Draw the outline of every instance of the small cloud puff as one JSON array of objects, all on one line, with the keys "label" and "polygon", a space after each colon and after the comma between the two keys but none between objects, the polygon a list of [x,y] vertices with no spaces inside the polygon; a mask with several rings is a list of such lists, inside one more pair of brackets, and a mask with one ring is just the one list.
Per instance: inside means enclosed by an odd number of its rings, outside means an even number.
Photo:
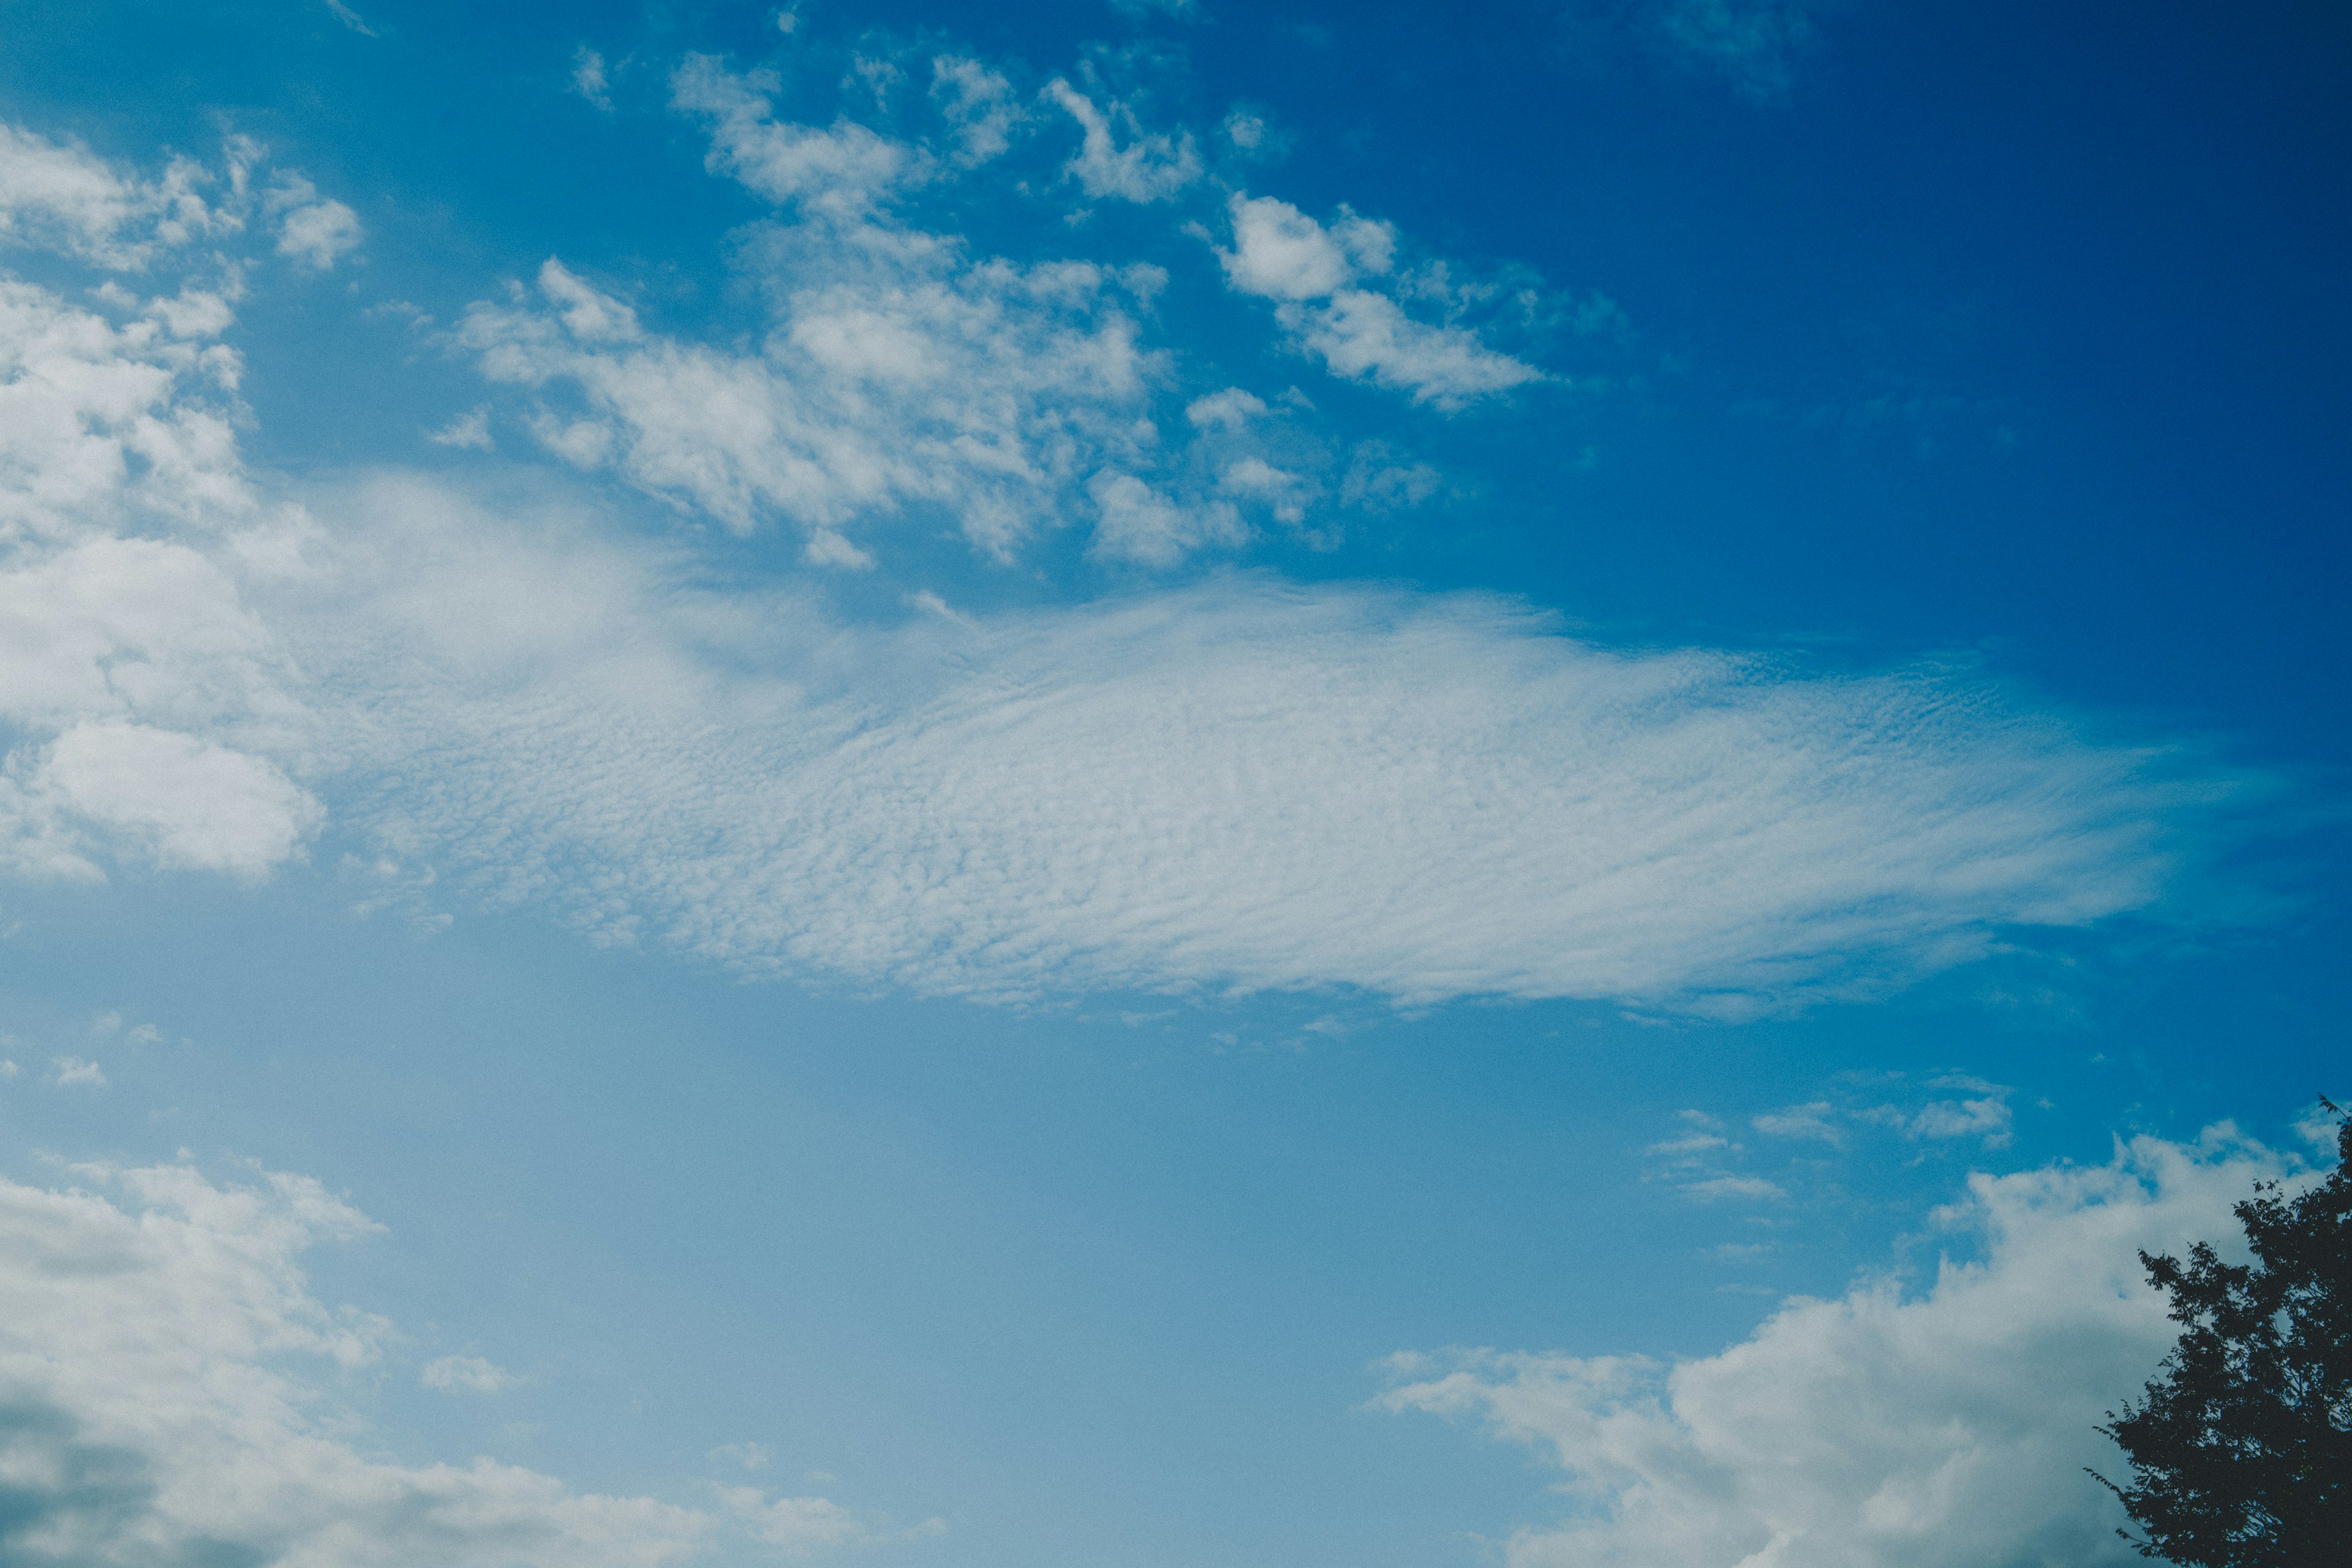
[{"label": "small cloud puff", "polygon": [[575,94],[600,110],[610,112],[614,106],[609,94],[609,81],[605,62],[600,52],[583,44],[575,52],[571,86]]},{"label": "small cloud puff", "polygon": [[299,268],[316,271],[331,270],[339,258],[359,246],[362,235],[356,212],[340,201],[320,196],[310,180],[298,174],[287,173],[277,177],[264,201],[264,211],[277,219],[278,227],[278,253],[293,259]]},{"label": "small cloud puff", "polygon": [[1234,246],[1217,252],[1228,281],[1236,290],[1276,301],[1276,318],[1297,347],[1320,357],[1336,375],[1406,391],[1414,401],[1447,410],[1545,377],[1536,367],[1486,347],[1475,332],[1458,325],[1433,325],[1412,319],[1392,295],[1364,285],[1391,274],[1397,241],[1393,228],[1342,210],[1338,220],[1327,226],[1284,201],[1236,193],[1228,203]]},{"label": "small cloud puff", "polygon": [[711,1461],[740,1466],[747,1470],[764,1468],[772,1462],[772,1452],[763,1444],[747,1441],[719,1446],[707,1451],[706,1458]]},{"label": "small cloud puff", "polygon": [[456,448],[488,451],[493,448],[494,443],[489,429],[488,406],[477,407],[452,419],[446,426],[426,433],[428,442]]},{"label": "small cloud puff", "polygon": [[421,1370],[421,1380],[425,1387],[446,1392],[487,1394],[497,1394],[520,1383],[520,1377],[478,1356],[449,1355],[427,1363]]},{"label": "small cloud puff", "polygon": [[54,1082],[58,1085],[100,1088],[107,1087],[108,1081],[98,1063],[73,1057],[60,1057],[52,1061],[55,1071]]}]

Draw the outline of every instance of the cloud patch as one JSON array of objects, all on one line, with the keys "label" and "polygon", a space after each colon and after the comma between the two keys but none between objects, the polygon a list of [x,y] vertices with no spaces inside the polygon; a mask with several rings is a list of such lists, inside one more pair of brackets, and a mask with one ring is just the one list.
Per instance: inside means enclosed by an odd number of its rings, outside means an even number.
[{"label": "cloud patch", "polygon": [[1564,1473],[1565,1520],[1517,1529],[1502,1552],[1509,1568],[1706,1568],[1802,1563],[1843,1568],[1968,1568],[1990,1563],[2127,1564],[2140,1560],[2116,1534],[2121,1512],[2083,1468],[2116,1468],[2119,1456],[2094,1428],[2155,1371],[2178,1331],[2143,1279],[2136,1249],[2166,1250],[2236,1234],[2229,1205],[2284,1169],[2280,1159],[2223,1128],[2189,1145],[2145,1137],[2118,1147],[2110,1163],[1970,1177],[1966,1196],[1937,1217],[1950,1236],[1978,1245],[1974,1262],[1945,1258],[1923,1289],[1893,1273],[1867,1276],[1833,1300],[1790,1300],[1749,1338],[1716,1354],[1667,1363],[1642,1357],[1471,1352],[1397,1358],[1381,1407],[1471,1419],[1501,1439],[1528,1446]]},{"label": "cloud patch", "polygon": [[[493,1460],[404,1467],[362,1456],[332,1403],[336,1378],[381,1360],[392,1326],[367,1313],[332,1310],[311,1295],[299,1261],[314,1246],[361,1241],[379,1227],[308,1177],[271,1173],[222,1186],[186,1164],[145,1168],[74,1167],[75,1185],[57,1190],[0,1179],[0,1473],[7,1477],[8,1507],[0,1512],[0,1557],[11,1563],[116,1568],[163,1563],[317,1563],[374,1568],[428,1562],[449,1568],[656,1568],[719,1551],[755,1559],[880,1538],[889,1531],[823,1498],[772,1498],[753,1488],[729,1489],[715,1510],[690,1509],[651,1498],[583,1495],[544,1475]],[[426,1368],[427,1384],[480,1389],[489,1363],[455,1357]]]},{"label": "cloud patch", "polygon": [[1276,320],[1298,347],[1322,359],[1336,375],[1408,392],[1413,400],[1446,410],[1544,378],[1536,367],[1487,347],[1474,331],[1459,325],[1425,323],[1409,316],[1395,297],[1365,285],[1391,272],[1396,241],[1392,229],[1346,212],[1328,226],[1282,200],[1235,194],[1228,207],[1234,247],[1217,254],[1234,289],[1276,301]]}]

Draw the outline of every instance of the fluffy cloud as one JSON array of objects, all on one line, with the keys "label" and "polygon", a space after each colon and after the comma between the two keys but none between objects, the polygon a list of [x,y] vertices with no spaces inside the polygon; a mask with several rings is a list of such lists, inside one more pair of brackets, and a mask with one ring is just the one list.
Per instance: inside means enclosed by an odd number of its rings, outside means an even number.
[{"label": "fluffy cloud", "polygon": [[1531,1446],[1566,1472],[1567,1521],[1518,1530],[1504,1552],[1512,1568],[1971,1568],[1985,1563],[2120,1565],[2139,1560],[2115,1534],[2120,1512],[2083,1468],[2118,1468],[2118,1456],[2093,1428],[2154,1373],[2177,1331],[2142,1277],[2137,1254],[2236,1234],[2229,1205],[2283,1168],[2275,1157],[2219,1129],[2193,1146],[2138,1138],[2100,1167],[2056,1165],[2009,1175],[1970,1177],[1966,1198],[1937,1216],[1943,1227],[1979,1243],[1975,1261],[1943,1260],[1926,1289],[1909,1289],[1898,1275],[1866,1277],[1835,1300],[1791,1300],[1747,1340],[1715,1355],[1664,1365],[1644,1358],[1482,1352],[1398,1358],[1386,1407],[1476,1418],[1500,1437]]},{"label": "fluffy cloud", "polygon": [[979,61],[963,57],[941,56],[934,59],[930,98],[950,127],[953,163],[964,167],[976,167],[1003,154],[1010,147],[1012,132],[1026,119],[1007,77]]},{"label": "fluffy cloud", "polygon": [[[289,775],[288,760],[300,751],[308,716],[288,689],[289,669],[271,635],[244,605],[241,579],[283,567],[300,519],[269,514],[254,493],[235,444],[239,358],[217,339],[232,321],[236,272],[143,299],[111,278],[94,289],[98,309],[71,304],[57,292],[0,275],[0,728],[8,748],[0,763],[0,865],[22,874],[97,876],[100,849],[162,866],[257,875],[294,854],[320,816],[317,802]],[[3,214],[20,231],[29,212],[67,225],[47,240],[103,266],[152,266],[174,240],[220,232],[228,222],[189,194],[207,182],[242,190],[244,163],[217,177],[178,164],[155,184],[120,175],[87,155],[9,131]]]},{"label": "fluffy cloud", "polygon": [[917,507],[952,521],[978,548],[1000,557],[1075,513],[1086,481],[1108,460],[1142,458],[1131,427],[1142,411],[1150,363],[1121,303],[1124,280],[1086,263],[1024,268],[969,260],[952,241],[862,226],[856,228],[773,230],[756,249],[778,308],[765,351],[748,356],[687,343],[641,328],[632,310],[551,261],[540,272],[538,303],[474,309],[460,331],[492,379],[576,393],[580,415],[542,414],[541,439],[580,467],[614,466],[646,490],[688,502],[743,532],[772,516],[801,525],[813,560],[849,565],[868,560],[845,529]]},{"label": "fluffy cloud", "polygon": [[[261,150],[244,139],[232,139],[226,149],[226,168],[217,176],[192,160],[175,159],[152,181],[124,174],[81,148],[54,142],[17,127],[0,124],[0,241],[37,246],[103,267],[132,269],[145,265],[163,248],[240,229],[247,170]],[[217,207],[205,200],[205,189],[223,187],[228,204]]]},{"label": "fluffy cloud", "polygon": [[1391,272],[1395,237],[1391,228],[1348,214],[1328,226],[1279,199],[1235,194],[1229,207],[1234,247],[1218,253],[1228,280],[1236,290],[1276,300],[1276,319],[1299,347],[1322,358],[1335,374],[1409,392],[1415,401],[1448,409],[1543,378],[1535,367],[1486,347],[1473,331],[1455,324],[1432,325],[1409,317],[1394,297],[1359,284]]},{"label": "fluffy cloud", "polygon": [[603,937],[665,940],[753,973],[826,973],[972,995],[1119,987],[1352,985],[1412,1002],[1478,992],[1727,1009],[1881,986],[1979,954],[2031,926],[2074,927],[2154,902],[2207,832],[2198,804],[2229,786],[2195,760],[2096,744],[1979,679],[1927,670],[1833,678],[1706,651],[1607,652],[1504,600],[1234,580],[1080,608],[856,632],[793,596],[757,600],[688,592],[656,558],[547,519],[535,541],[447,492],[390,478],[341,505],[366,552],[345,574],[359,593],[392,561],[408,576],[396,595],[320,605],[303,661],[358,698],[367,726],[337,744],[383,782],[375,808],[504,898],[555,900]]},{"label": "fluffy cloud", "polygon": [[[645,328],[631,307],[551,260],[539,272],[537,296],[475,307],[457,333],[491,379],[534,389],[545,399],[531,421],[545,446],[581,468],[614,468],[638,486],[748,531],[770,517],[799,525],[813,562],[857,567],[872,562],[850,530],[911,511],[959,530],[984,553],[1003,561],[1039,532],[1086,520],[1105,525],[1108,555],[1170,561],[1174,542],[1208,542],[1233,531],[1197,523],[1155,532],[1146,549],[1127,549],[1145,512],[1202,517],[1136,476],[1157,461],[1148,408],[1162,364],[1140,345],[1131,306],[1158,286],[1157,270],[972,258],[961,241],[901,225],[877,214],[889,193],[924,174],[929,155],[845,121],[824,132],[774,120],[764,77],[737,77],[698,57],[676,73],[677,102],[713,122],[712,165],[773,200],[798,204],[798,220],[754,230],[738,254],[770,307],[764,343],[751,353],[690,343]],[[938,84],[968,162],[994,154],[1009,123],[1008,84],[974,62],[941,58]]]},{"label": "fluffy cloud", "polygon": [[310,181],[297,174],[286,174],[273,182],[264,200],[264,211],[277,222],[278,237],[276,251],[311,271],[330,270],[342,255],[357,247],[362,236],[357,215],[344,203],[320,195]]},{"label": "fluffy cloud", "polygon": [[[1006,75],[968,57],[932,58],[928,104],[945,130],[938,141],[900,141],[843,116],[822,127],[780,117],[777,78],[692,55],[672,74],[673,106],[709,127],[709,166],[786,211],[736,235],[732,258],[763,310],[749,332],[700,343],[649,327],[626,300],[550,259],[530,289],[470,310],[454,338],[491,380],[526,389],[533,401],[519,418],[549,450],[582,468],[613,470],[644,489],[747,533],[772,520],[799,528],[813,563],[873,566],[872,529],[895,521],[929,534],[955,531],[999,563],[1065,528],[1091,524],[1093,559],[1164,568],[1273,532],[1324,547],[1339,535],[1308,515],[1339,488],[1345,504],[1410,505],[1434,492],[1433,473],[1415,466],[1327,483],[1325,444],[1303,434],[1278,451],[1239,414],[1244,390],[1178,403],[1183,359],[1144,344],[1166,273],[1154,265],[977,256],[963,239],[908,222],[910,198],[1003,156],[1030,115]],[[1442,264],[1394,277],[1395,234],[1346,212],[1328,226],[1271,198],[1234,198],[1234,248],[1220,255],[1236,290],[1274,300],[1284,342],[1344,377],[1394,388],[1446,411],[1541,377],[1534,367],[1487,347],[1464,321],[1496,292],[1454,286]],[[1171,201],[1198,181],[1202,163],[1189,133],[1146,133],[1128,104],[1094,99],[1058,79],[1042,95],[1080,122],[1083,144],[1063,172],[1091,198]],[[1215,445],[1183,439],[1175,406]],[[469,424],[436,439],[475,438]]]},{"label": "fluffy cloud", "polygon": [[[311,1246],[362,1239],[377,1227],[308,1178],[274,1173],[226,1187],[183,1165],[139,1169],[76,1167],[77,1186],[54,1190],[0,1179],[0,1556],[14,1563],[98,1568],[234,1562],[261,1568],[390,1568],[425,1561],[453,1568],[644,1568],[718,1554],[746,1561],[876,1538],[877,1527],[823,1498],[771,1498],[752,1488],[724,1489],[716,1510],[694,1510],[653,1499],[579,1495],[550,1477],[488,1459],[410,1468],[362,1457],[331,1404],[336,1374],[381,1359],[391,1326],[365,1313],[331,1310],[310,1294],[299,1259]],[[452,1357],[446,1386],[480,1386],[479,1362]]]}]

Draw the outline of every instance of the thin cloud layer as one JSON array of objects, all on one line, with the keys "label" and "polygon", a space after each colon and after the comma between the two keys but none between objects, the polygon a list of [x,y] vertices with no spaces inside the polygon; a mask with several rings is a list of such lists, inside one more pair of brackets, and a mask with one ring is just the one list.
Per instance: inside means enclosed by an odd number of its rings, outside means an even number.
[{"label": "thin cloud layer", "polygon": [[[2023,927],[2075,927],[2152,903],[2200,845],[2200,810],[2228,785],[2189,760],[2099,745],[1971,676],[1928,671],[1828,678],[1706,651],[1606,652],[1505,601],[1339,586],[1305,591],[1245,578],[1076,609],[867,630],[839,626],[807,601],[683,592],[656,559],[544,519],[535,542],[448,492],[390,478],[339,505],[369,544],[341,569],[348,588],[303,635],[302,661],[359,700],[370,729],[338,742],[380,782],[367,809],[507,900],[554,900],[601,938],[667,942],[750,972],[821,975],[963,995],[1021,996],[1118,988],[1354,986],[1411,1004],[1474,993],[1729,1010],[1882,987],[1983,953]],[[393,560],[413,574],[385,597],[374,586]],[[533,605],[484,626],[488,605]]]},{"label": "thin cloud layer", "polygon": [[1379,1404],[1475,1420],[1498,1437],[1531,1447],[1566,1473],[1567,1521],[1517,1530],[1504,1551],[1510,1568],[1975,1568],[1983,1563],[2126,1564],[2140,1560],[2115,1533],[2121,1512],[2083,1468],[2118,1469],[2120,1457],[2095,1428],[2154,1373],[2178,1331],[2140,1272],[2137,1255],[2234,1234],[2229,1205],[2284,1169],[2279,1159],[2221,1128],[2192,1146],[2141,1137],[2098,1168],[2055,1165],[2004,1176],[1971,1176],[1967,1197],[1937,1216],[1948,1229],[1982,1241],[1978,1262],[1941,1261],[1932,1285],[1914,1293],[1893,1275],[1865,1278],[1835,1300],[1791,1300],[1748,1338],[1716,1355],[1664,1365],[1646,1358],[1478,1352],[1396,1358],[1400,1384]]},{"label": "thin cloud layer", "polygon": [[[313,1246],[360,1241],[378,1227],[307,1177],[268,1173],[248,1185],[218,1185],[187,1164],[142,1168],[75,1167],[76,1185],[53,1189],[0,1179],[0,1559],[35,1568],[145,1568],[231,1562],[283,1568],[395,1568],[427,1562],[447,1568],[645,1568],[710,1558],[753,1561],[884,1538],[874,1525],[824,1498],[773,1498],[753,1487],[714,1489],[716,1507],[693,1509],[651,1498],[582,1495],[546,1475],[490,1460],[406,1467],[363,1457],[331,1405],[335,1378],[382,1360],[393,1326],[367,1313],[332,1310],[310,1293],[299,1259]],[[438,1385],[480,1388],[497,1370],[475,1358],[447,1358],[425,1370],[459,1368]]]}]

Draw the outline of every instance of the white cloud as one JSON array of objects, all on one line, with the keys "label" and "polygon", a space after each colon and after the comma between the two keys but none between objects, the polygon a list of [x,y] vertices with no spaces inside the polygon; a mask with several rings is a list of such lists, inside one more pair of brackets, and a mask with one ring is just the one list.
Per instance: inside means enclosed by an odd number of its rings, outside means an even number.
[{"label": "white cloud", "polygon": [[257,878],[292,856],[322,815],[317,801],[268,761],[183,733],[119,721],[77,723],[51,742],[30,774],[26,792],[32,798],[52,797],[63,810],[96,825],[123,843],[136,846],[163,868],[212,870]]},{"label": "white cloud", "polygon": [[2120,1512],[2083,1468],[2119,1468],[2119,1456],[2093,1428],[2153,1374],[2177,1331],[2142,1274],[2136,1249],[2169,1250],[2236,1234],[2229,1205],[2281,1168],[2274,1157],[2222,1130],[2191,1147],[2147,1137],[2119,1147],[2112,1163],[1970,1177],[1967,1198],[1937,1217],[1953,1233],[1982,1241],[1978,1261],[1944,1259],[1924,1290],[1893,1274],[1866,1277],[1834,1300],[1790,1300],[1749,1338],[1714,1355],[1664,1364],[1644,1358],[1482,1352],[1397,1358],[1401,1385],[1380,1404],[1479,1419],[1497,1436],[1531,1446],[1567,1473],[1563,1521],[1518,1528],[1503,1551],[1509,1568],[1973,1568],[1989,1563],[2126,1564],[2139,1560],[2115,1534]]},{"label": "white cloud", "polygon": [[972,58],[942,55],[934,59],[930,98],[950,125],[955,146],[952,161],[962,167],[976,167],[1003,154],[1010,148],[1012,133],[1027,117],[1014,98],[1012,83],[1004,75]]},{"label": "white cloud", "polygon": [[2012,1112],[2005,1099],[1988,1097],[1964,1100],[1933,1101],[1924,1108],[1907,1123],[1906,1131],[1914,1137],[1941,1140],[1982,1136],[1988,1147],[2001,1147],[2011,1140]]},{"label": "white cloud", "polygon": [[309,178],[289,172],[274,180],[264,201],[264,211],[277,219],[278,226],[277,251],[309,270],[328,271],[341,256],[357,247],[362,236],[356,213],[343,202],[320,196]]},{"label": "white cloud", "polygon": [[1262,399],[1237,386],[1197,397],[1185,407],[1186,417],[1196,428],[1237,431],[1246,427],[1250,419],[1266,414],[1267,406]]},{"label": "white cloud", "polygon": [[375,1361],[391,1326],[366,1313],[332,1310],[311,1295],[299,1260],[312,1245],[362,1239],[378,1227],[308,1178],[270,1173],[246,1186],[219,1186],[185,1165],[142,1169],[75,1168],[85,1187],[54,1190],[0,1180],[0,1468],[9,1478],[10,1506],[0,1521],[0,1556],[12,1563],[112,1568],[214,1561],[349,1568],[651,1568],[735,1546],[755,1557],[875,1539],[887,1532],[822,1499],[774,1499],[740,1488],[710,1512],[646,1498],[580,1495],[548,1476],[491,1460],[406,1467],[364,1457],[333,1399],[338,1375]]},{"label": "white cloud", "polygon": [[1340,504],[1377,512],[1394,510],[1421,504],[1437,493],[1444,477],[1429,463],[1402,458],[1385,443],[1369,440],[1355,447],[1340,487]]},{"label": "white cloud", "polygon": [[1486,347],[1475,335],[1459,327],[1429,325],[1411,319],[1392,298],[1367,290],[1346,289],[1314,310],[1290,305],[1276,312],[1307,349],[1321,356],[1336,374],[1411,393],[1413,401],[1450,408],[1544,378],[1537,368]]},{"label": "white cloud", "polygon": [[1391,296],[1356,284],[1391,272],[1396,238],[1391,227],[1348,214],[1328,226],[1278,199],[1235,195],[1229,205],[1234,247],[1217,252],[1229,282],[1238,290],[1277,301],[1276,319],[1299,347],[1322,358],[1335,374],[1408,392],[1413,400],[1449,409],[1544,377],[1537,368],[1486,346],[1473,331],[1454,324],[1433,325],[1413,320]]},{"label": "white cloud", "polygon": [[[1190,132],[1146,133],[1129,105],[1113,100],[1106,110],[1059,78],[1047,85],[1045,94],[1080,123],[1082,145],[1064,169],[1090,198],[1115,197],[1134,203],[1148,204],[1171,198],[1198,180],[1202,165]],[[1129,137],[1124,147],[1118,141],[1120,129]]]},{"label": "white cloud", "polygon": [[[248,166],[259,153],[253,143],[233,137],[226,146],[226,168],[219,176],[186,158],[173,160],[156,180],[120,173],[84,149],[55,142],[17,127],[0,122],[0,242],[39,247],[108,268],[136,269],[152,261],[159,250],[196,238],[226,236],[243,226],[239,207]],[[226,184],[228,205],[216,208],[201,193],[214,184]]]},{"label": "white cloud", "polygon": [[1220,126],[1220,132],[1235,150],[1244,154],[1259,154],[1268,150],[1270,129],[1264,116],[1238,107],[1229,111]]},{"label": "white cloud", "polygon": [[1091,481],[1087,490],[1100,512],[1089,552],[1100,558],[1132,562],[1149,566],[1167,567],[1204,547],[1238,545],[1246,538],[1247,529],[1231,504],[1213,501],[1202,506],[1182,507],[1131,474],[1106,468]]},{"label": "white cloud", "polygon": [[1842,1141],[1843,1133],[1834,1124],[1835,1108],[1824,1100],[1790,1106],[1779,1111],[1758,1115],[1750,1120],[1755,1130],[1768,1136],[1801,1141],[1814,1141],[1836,1144]]},{"label": "white cloud", "polygon": [[609,81],[605,62],[600,52],[584,45],[578,46],[574,55],[572,85],[573,92],[599,110],[610,112],[614,106],[609,91]]},{"label": "white cloud", "polygon": [[542,419],[541,441],[584,468],[610,462],[648,492],[688,502],[742,532],[772,517],[800,524],[814,559],[864,562],[845,530],[915,509],[943,518],[988,555],[1008,560],[1033,535],[1088,513],[1082,484],[1105,464],[1141,458],[1137,428],[1154,369],[1125,307],[1129,281],[1087,263],[1014,264],[968,258],[957,243],[918,233],[861,226],[780,227],[745,247],[775,304],[765,349],[743,354],[684,342],[643,329],[632,310],[551,260],[540,272],[540,304],[475,307],[458,333],[492,380],[577,395],[586,416]]},{"label": "white cloud", "polygon": [[286,687],[291,673],[272,637],[243,604],[240,579],[278,568],[300,520],[266,513],[248,483],[236,446],[237,356],[213,340],[232,320],[226,292],[191,287],[145,300],[111,282],[97,291],[110,316],[68,304],[50,290],[0,277],[0,720],[13,733],[0,769],[0,866],[22,874],[94,877],[101,848],[163,866],[257,875],[293,854],[320,816],[317,803],[285,770],[306,733],[307,716]]},{"label": "white cloud", "polygon": [[772,96],[781,84],[772,73],[757,70],[740,75],[730,73],[713,57],[689,54],[671,78],[674,107],[704,117],[712,126],[712,142],[707,163],[713,173],[728,174],[774,202],[792,202],[842,216],[856,216],[929,175],[921,158],[911,149],[846,119],[823,130],[772,118]]},{"label": "white cloud", "polygon": [[426,433],[426,439],[435,444],[458,448],[487,451],[493,449],[495,443],[489,430],[488,406],[478,406],[454,418],[443,427]]},{"label": "white cloud", "polygon": [[99,1088],[108,1087],[108,1080],[98,1063],[73,1057],[59,1057],[53,1061],[54,1081],[57,1085]]},{"label": "white cloud", "polygon": [[489,1394],[504,1391],[520,1382],[520,1378],[479,1356],[448,1355],[425,1363],[419,1373],[425,1386],[440,1391]]},{"label": "white cloud", "polygon": [[1328,298],[1353,282],[1361,272],[1384,273],[1391,265],[1394,236],[1385,226],[1349,216],[1329,228],[1276,198],[1234,195],[1229,205],[1235,247],[1218,255],[1227,277],[1238,289],[1268,298],[1296,301]]},{"label": "white cloud", "polygon": [[343,566],[354,596],[318,605],[300,656],[366,725],[334,744],[382,786],[400,830],[512,899],[552,900],[602,938],[670,942],[753,973],[830,973],[956,994],[1002,996],[1129,987],[1351,985],[1413,1003],[1479,992],[1727,1011],[1881,989],[2031,936],[2151,905],[2195,865],[2230,779],[2196,758],[2094,742],[1983,679],[1927,670],[1831,677],[1707,651],[1607,652],[1506,601],[1235,579],[1079,608],[853,631],[798,595],[719,598],[688,590],[656,557],[546,518],[532,539],[447,490],[390,478],[336,505],[358,554]]},{"label": "white cloud", "polygon": [[1703,1200],[1754,1200],[1784,1198],[1787,1194],[1780,1186],[1768,1179],[1748,1175],[1724,1173],[1696,1179],[1683,1184],[1680,1190],[1689,1196]]}]

